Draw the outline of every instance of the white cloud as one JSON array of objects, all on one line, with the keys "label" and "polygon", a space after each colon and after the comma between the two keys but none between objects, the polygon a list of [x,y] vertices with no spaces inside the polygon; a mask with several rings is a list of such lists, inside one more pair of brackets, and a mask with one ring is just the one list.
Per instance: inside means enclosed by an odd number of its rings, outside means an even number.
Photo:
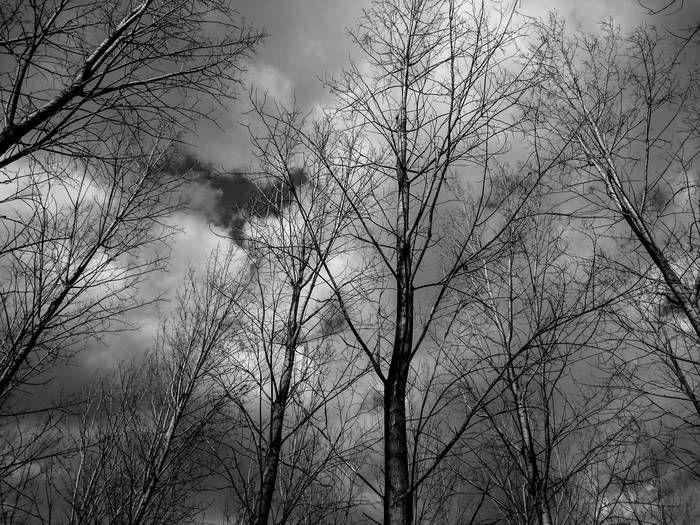
[{"label": "white cloud", "polygon": [[[102,344],[94,348],[84,359],[83,363],[93,370],[110,370],[118,360],[137,357],[153,344],[162,320],[174,305],[172,301],[177,290],[183,285],[186,274],[191,268],[197,273],[205,271],[210,256],[217,250],[235,250],[231,261],[234,266],[246,264],[246,254],[242,249],[234,245],[223,231],[215,231],[201,216],[182,213],[176,213],[168,219],[167,223],[181,230],[170,238],[170,254],[166,271],[151,274],[139,289],[142,300],[149,300],[155,297],[160,297],[166,300],[154,306],[143,307],[131,313],[128,317],[129,322],[136,326],[136,331],[113,334],[105,338]],[[231,274],[236,276],[237,270],[231,267]]]},{"label": "white cloud", "polygon": [[271,98],[283,101],[288,100],[292,94],[293,84],[288,77],[275,67],[269,64],[263,63],[255,63],[249,67],[248,73],[249,81],[249,85],[262,93],[266,93]]}]

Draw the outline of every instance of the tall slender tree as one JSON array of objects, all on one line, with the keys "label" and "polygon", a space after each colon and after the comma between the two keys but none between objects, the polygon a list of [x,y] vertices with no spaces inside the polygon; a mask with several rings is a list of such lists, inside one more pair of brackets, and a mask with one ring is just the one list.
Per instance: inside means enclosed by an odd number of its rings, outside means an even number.
[{"label": "tall slender tree", "polygon": [[[513,216],[502,215],[498,205],[487,207],[495,155],[504,149],[505,135],[512,125],[507,116],[529,83],[520,70],[509,73],[502,55],[512,49],[519,29],[513,6],[451,1],[419,0],[407,2],[375,2],[366,12],[350,36],[361,52],[363,63],[351,65],[340,78],[328,82],[340,108],[332,118],[336,130],[345,129],[336,141],[310,141],[357,216],[350,234],[358,240],[358,252],[376,263],[377,276],[366,296],[373,299],[372,315],[356,305],[346,304],[342,287],[332,282],[341,309],[358,348],[365,354],[381,386],[383,413],[383,489],[373,488],[383,499],[384,524],[407,524],[413,521],[415,488],[430,474],[430,466],[423,473],[411,468],[406,407],[411,368],[422,356],[435,323],[449,308],[449,291],[455,277],[500,243],[500,233]],[[450,184],[461,176],[475,190],[468,198],[473,213],[464,225],[456,249],[446,257],[444,232],[440,228],[441,216],[449,210]],[[433,460],[438,463],[468,426],[470,415]],[[488,231],[491,239],[478,253],[467,252],[470,240]]]},{"label": "tall slender tree", "polygon": [[[224,477],[242,510],[245,521],[253,525],[266,525],[270,520],[288,522],[297,516],[312,487],[318,487],[324,471],[337,464],[350,421],[334,403],[340,397],[350,396],[350,388],[363,373],[354,355],[341,356],[335,345],[345,325],[326,275],[328,268],[342,268],[347,262],[347,245],[342,233],[351,219],[351,210],[318,161],[308,153],[298,130],[304,127],[303,116],[295,109],[289,110],[278,104],[271,114],[268,102],[254,99],[254,113],[258,118],[251,126],[251,142],[259,161],[259,172],[250,175],[257,186],[246,207],[238,211],[244,224],[238,240],[245,250],[254,275],[242,316],[245,329],[238,339],[240,346],[232,360],[256,386],[251,395],[233,400],[235,412],[242,414],[233,426],[231,436],[235,443],[222,458],[226,465]],[[327,501],[329,508],[312,510],[317,515],[329,517],[339,503]],[[336,277],[345,281],[354,270],[343,276],[336,272]],[[319,457],[311,457],[308,452],[313,446]]]}]

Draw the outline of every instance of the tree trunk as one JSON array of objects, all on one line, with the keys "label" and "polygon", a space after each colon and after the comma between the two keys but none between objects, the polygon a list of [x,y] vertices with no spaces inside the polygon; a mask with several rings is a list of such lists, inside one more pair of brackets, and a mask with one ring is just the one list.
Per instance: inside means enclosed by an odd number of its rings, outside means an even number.
[{"label": "tree trunk", "polygon": [[406,373],[400,373],[393,377],[389,377],[386,384],[384,398],[385,480],[384,521],[385,525],[407,525],[412,523],[412,495],[410,491],[410,483],[408,471],[408,453],[405,408]]},{"label": "tree trunk", "polygon": [[508,373],[511,390],[515,401],[518,423],[522,441],[522,452],[525,463],[529,495],[535,510],[538,525],[552,525],[551,516],[544,489],[542,475],[539,469],[527,406],[518,381],[510,367]]},{"label": "tree trunk", "polygon": [[299,325],[297,319],[303,273],[294,284],[292,296],[287,323],[287,331],[284,361],[276,396],[271,405],[270,422],[270,438],[263,464],[260,488],[255,508],[255,512],[250,521],[250,525],[267,525],[272,504],[278,470],[286,408],[290,392],[296,349],[299,338]]},{"label": "tree trunk", "polygon": [[551,518],[549,509],[543,487],[543,482],[537,461],[537,457],[531,432],[529,420],[526,408],[521,398],[517,403],[518,417],[523,439],[523,454],[525,458],[530,497],[534,505],[536,516],[537,514],[538,525],[551,525]]},{"label": "tree trunk", "polygon": [[[282,438],[282,434],[289,380],[287,377],[287,391],[283,397],[280,389],[280,394],[273,403],[271,409],[271,417],[270,442],[265,455],[260,489],[254,515],[250,521],[251,525],[266,525],[268,521],[277,477]],[[286,369],[283,376],[288,375]],[[281,381],[286,381],[284,377]]]},{"label": "tree trunk", "polygon": [[395,271],[396,299],[395,335],[389,372],[384,383],[384,450],[385,456],[384,525],[408,525],[412,524],[413,500],[410,484],[405,405],[407,379],[413,350],[413,267],[410,216],[411,194],[406,162],[408,151],[407,126],[407,103],[409,60],[408,55],[404,66],[405,74],[402,104],[397,119],[397,131],[399,147],[396,160],[396,173],[398,194],[396,228],[396,267]]},{"label": "tree trunk", "polygon": [[384,386],[384,435],[385,469],[384,522],[387,525],[407,525],[412,524],[413,499],[410,487],[405,406],[407,381],[413,349],[413,307],[412,262],[410,242],[407,238],[408,226],[409,191],[405,170],[400,170],[399,183],[399,190],[401,201],[399,207],[399,229],[402,233],[397,241],[396,302],[396,318],[395,335],[390,368]]}]

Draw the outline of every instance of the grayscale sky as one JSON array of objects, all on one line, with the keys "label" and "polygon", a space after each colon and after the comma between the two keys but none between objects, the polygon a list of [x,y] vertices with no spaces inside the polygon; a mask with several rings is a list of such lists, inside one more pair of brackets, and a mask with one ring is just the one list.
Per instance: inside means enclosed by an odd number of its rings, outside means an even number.
[{"label": "grayscale sky", "polygon": [[[286,98],[293,94],[298,104],[307,107],[331,102],[320,78],[338,73],[355,53],[346,32],[371,1],[367,0],[233,0],[232,4],[246,21],[265,30],[269,35],[248,67],[247,87],[240,90],[239,103],[223,114],[218,123],[222,130],[212,125],[202,124],[198,137],[192,139],[198,155],[224,167],[238,167],[250,162],[247,131],[239,124],[246,121],[244,113],[249,106],[247,89],[254,87],[275,97]],[[682,12],[671,12],[649,19],[639,0],[521,0],[521,11],[529,16],[544,17],[553,9],[565,18],[570,26],[592,29],[601,21],[611,17],[623,27],[631,27],[646,20],[664,27],[681,28],[685,20],[694,19],[700,12],[700,0],[686,1]],[[642,0],[651,8],[663,5],[667,0]]]},{"label": "grayscale sky", "polygon": [[[240,88],[238,101],[221,110],[217,123],[202,122],[196,134],[188,137],[190,153],[204,163],[203,178],[212,170],[232,172],[244,170],[253,164],[248,132],[243,124],[249,120],[249,90],[255,88],[273,98],[288,100],[293,95],[297,104],[304,108],[333,103],[321,79],[339,73],[355,53],[346,32],[370,2],[366,0],[233,0],[232,4],[248,23],[265,30],[269,35],[247,66],[246,85]],[[200,267],[212,249],[221,243],[229,243],[225,228],[218,227],[230,220],[230,208],[244,201],[251,185],[240,176],[234,175],[220,182],[199,184],[190,189],[193,210],[179,214],[171,220],[180,230],[173,240],[170,266],[168,272],[153,277],[144,286],[143,292],[172,296],[189,266]],[[572,28],[593,29],[600,21],[610,18],[623,27],[629,28],[642,23],[653,24],[661,28],[677,29],[700,16],[700,1],[686,2],[681,12],[668,12],[651,18],[638,0],[521,0],[521,10],[530,17],[545,17],[550,10],[556,10]],[[88,377],[96,371],[107,371],[120,359],[137,358],[152,342],[158,328],[158,311],[146,308],[133,315],[131,320],[139,330],[108,336],[89,351],[81,354],[79,365]],[[71,389],[81,382],[82,374],[73,369],[59,373],[55,388]],[[667,0],[644,0],[650,8],[661,6]]]},{"label": "grayscale sky", "polygon": [[[168,269],[159,273],[149,274],[138,290],[146,300],[156,297],[163,299],[128,313],[126,320],[133,329],[107,333],[97,341],[90,341],[69,365],[51,369],[52,379],[37,396],[31,392],[29,404],[43,406],[61,393],[68,395],[103,374],[108,375],[118,363],[133,360],[138,362],[153,346],[163,319],[172,309],[176,292],[190,269],[201,270],[216,247],[232,247],[241,271],[247,262],[244,249],[231,233],[244,232],[245,224],[233,211],[241,206],[247,208],[251,216],[264,220],[285,213],[285,200],[271,212],[270,207],[259,210],[249,203],[257,188],[244,174],[256,169],[247,124],[252,118],[250,97],[265,93],[270,100],[277,100],[289,105],[293,101],[303,111],[332,106],[334,101],[322,79],[338,75],[349,62],[363,59],[354,49],[348,31],[372,0],[231,0],[231,4],[247,25],[263,30],[268,36],[246,64],[242,84],[237,87],[237,100],[225,103],[211,121],[200,121],[197,129],[184,137],[186,145],[170,171],[182,174],[175,166],[194,166],[194,182],[186,186],[183,195],[190,205],[168,219],[175,230],[169,246],[160,249],[167,251]],[[700,19],[700,0],[678,0],[683,10],[667,10],[658,14],[650,14],[669,0],[518,0],[519,11],[527,17],[544,18],[555,10],[570,28],[594,31],[601,22],[613,20],[624,32],[641,24],[656,26],[659,31],[681,32],[687,24]],[[441,270],[439,259],[442,253],[426,256],[425,271],[416,280],[433,280]],[[584,234],[562,231],[562,235],[569,235],[577,255],[587,250]],[[309,179],[299,169],[299,186]],[[347,259],[360,256],[358,251],[348,250]],[[416,295],[417,310],[427,302]],[[506,160],[514,160],[517,143]],[[629,351],[630,343],[620,343],[625,353]],[[506,6],[517,0],[502,0]],[[456,199],[440,210],[449,209]],[[591,376],[590,369],[585,369],[586,378]],[[616,246],[617,254],[625,251]]]}]

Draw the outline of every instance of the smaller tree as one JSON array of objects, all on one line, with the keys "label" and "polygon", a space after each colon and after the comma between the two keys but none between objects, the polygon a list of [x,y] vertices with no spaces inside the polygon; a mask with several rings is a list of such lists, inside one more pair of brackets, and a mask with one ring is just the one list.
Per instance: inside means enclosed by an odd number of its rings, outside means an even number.
[{"label": "smaller tree", "polygon": [[[289,110],[278,104],[271,114],[264,100],[253,100],[257,121],[251,128],[252,143],[261,167],[254,181],[258,186],[246,208],[237,211],[243,224],[241,243],[247,254],[253,275],[242,320],[244,328],[237,341],[239,346],[231,357],[233,370],[241,370],[255,386],[250,395],[232,399],[234,413],[239,413],[225,439],[219,444],[223,479],[235,497],[231,507],[239,506],[244,520],[252,525],[266,525],[271,517],[277,522],[302,523],[314,516],[321,520],[329,519],[342,505],[342,495],[323,485],[338,482],[344,438],[352,417],[343,411],[342,400],[364,370],[357,367],[355,356],[340,355],[335,344],[345,325],[328,282],[328,268],[346,264],[346,247],[341,234],[348,223],[351,211],[337,195],[321,164],[310,155],[296,130],[304,126],[303,118],[295,109]],[[311,490],[322,491],[327,498],[340,497],[338,501],[325,500],[324,507],[317,507]]]},{"label": "smaller tree", "polygon": [[[615,447],[623,447],[624,433],[623,414],[627,402],[598,371],[598,357],[619,341],[606,326],[604,313],[618,302],[621,290],[611,290],[600,267],[581,259],[567,248],[565,224],[535,212],[529,217],[513,224],[508,231],[511,241],[503,259],[494,262],[471,280],[470,295],[483,311],[481,337],[483,341],[478,368],[493,367],[493,372],[501,372],[501,396],[483,408],[486,441],[482,439],[485,453],[477,454],[491,486],[485,493],[487,499],[493,498],[507,522],[522,524],[536,523],[542,525],[575,521],[581,501],[574,497],[579,474],[598,462]],[[482,315],[474,312],[467,321],[473,326]]]},{"label": "smaller tree", "polygon": [[[162,268],[164,261],[161,255],[149,256],[144,248],[165,240],[170,231],[161,221],[179,205],[174,192],[182,183],[181,174],[175,175],[167,172],[168,154],[159,147],[145,155],[138,145],[126,143],[118,148],[132,151],[130,160],[75,162],[63,167],[61,161],[48,165],[35,162],[23,177],[29,180],[30,194],[19,193],[2,204],[7,212],[3,219],[3,233],[0,246],[0,307],[0,406],[7,406],[8,398],[14,389],[51,367],[56,360],[68,357],[78,344],[105,328],[120,315],[140,304],[136,292],[137,284],[149,273]],[[53,176],[59,168],[64,175],[58,179]]]},{"label": "smaller tree", "polygon": [[[223,409],[220,376],[232,337],[239,327],[240,294],[246,289],[245,275],[233,275],[234,263],[231,254],[217,253],[211,257],[203,276],[191,271],[178,294],[172,315],[164,323],[153,351],[129,364],[122,364],[114,375],[86,391],[82,414],[67,419],[62,427],[63,452],[52,459],[43,459],[34,463],[44,474],[39,478],[46,492],[40,505],[35,505],[39,517],[50,523],[53,515],[63,515],[66,523],[85,524],[119,521],[131,524],[154,523],[171,523],[193,518],[207,506],[202,494],[206,487],[208,441],[218,439],[219,417]],[[243,383],[239,383],[239,395],[243,394]]]},{"label": "smaller tree", "polygon": [[614,320],[623,331],[626,343],[615,352],[618,385],[646,398],[645,417],[664,419],[671,433],[696,427],[700,411],[697,395],[699,376],[697,346],[700,339],[700,268],[697,249],[699,226],[697,163],[698,145],[696,71],[690,54],[696,44],[693,31],[682,39],[663,35],[651,27],[639,27],[625,34],[611,22],[604,24],[601,34],[567,33],[563,23],[554,17],[539,26],[542,43],[534,57],[546,75],[543,79],[541,97],[529,108],[532,116],[547,125],[551,150],[571,159],[567,192],[581,204],[577,212],[592,216],[597,230],[606,234],[607,262],[624,276],[628,286],[640,284],[615,313]]}]

